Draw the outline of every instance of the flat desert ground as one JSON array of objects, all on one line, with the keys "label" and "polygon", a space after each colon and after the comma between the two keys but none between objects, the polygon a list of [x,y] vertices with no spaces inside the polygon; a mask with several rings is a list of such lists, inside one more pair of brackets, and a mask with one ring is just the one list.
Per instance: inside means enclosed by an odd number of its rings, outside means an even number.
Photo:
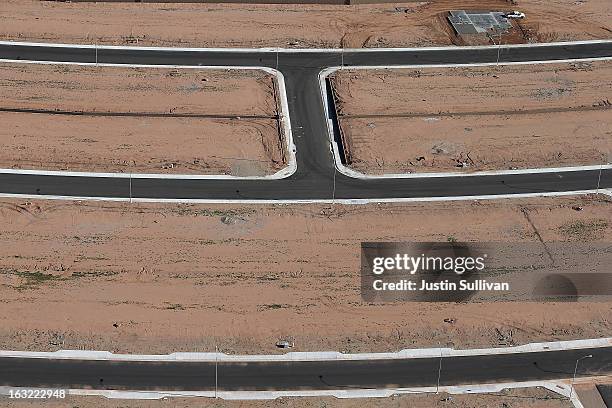
[{"label": "flat desert ground", "polygon": [[[50,408],[129,408],[180,408],[193,407],[195,402],[203,407],[228,408],[347,408],[356,407],[386,408],[409,407],[432,408],[569,408],[573,406],[567,400],[547,390],[533,388],[529,389],[507,390],[493,394],[448,395],[444,393],[424,395],[396,396],[387,398],[365,399],[305,398],[282,398],[270,401],[232,401],[182,398],[172,398],[160,401],[143,401],[109,400],[93,397],[70,397],[63,401],[45,401],[44,406]],[[39,402],[33,402],[9,400],[3,401],[0,396],[0,402],[6,402],[6,408],[31,408],[41,406]]]},{"label": "flat desert ground", "polygon": [[295,339],[295,351],[335,350],[345,352],[388,351],[442,344],[455,348],[520,344],[535,341],[604,337],[610,335],[612,310],[610,302],[548,303],[520,302],[490,303],[366,303],[360,297],[360,243],[364,241],[434,241],[529,242],[540,248],[541,242],[609,242],[612,237],[611,199],[603,195],[568,198],[390,205],[336,206],[315,205],[215,206],[43,201],[4,199],[0,205],[0,241],[0,349],[49,350],[80,348],[139,353],[167,353],[175,351],[212,351],[217,346],[226,353],[275,353],[278,339]]},{"label": "flat desert ground", "polygon": [[314,5],[181,4],[40,2],[36,0],[5,0],[0,3],[0,39],[12,40],[94,44],[203,46],[210,47],[267,47],[271,46],[294,47],[385,47],[439,45],[452,44],[453,38],[442,14],[450,10],[460,9],[505,11],[518,9],[526,13],[527,17],[521,24],[529,42],[611,38],[612,9],[608,0],[519,0],[514,4],[504,0],[443,0],[348,6]]},{"label": "flat desert ground", "polygon": [[[523,303],[475,304],[409,303],[381,305],[362,302],[359,293],[359,248],[361,241],[462,241],[532,242],[536,245],[552,241],[609,242],[612,236],[609,196],[586,196],[565,198],[421,204],[221,206],[106,203],[1,199],[0,213],[0,349],[50,350],[82,348],[137,353],[220,350],[227,353],[274,353],[277,339],[294,339],[295,350],[390,351],[415,347],[470,347],[520,344],[528,342],[609,336],[611,329],[611,303]],[[3,102],[1,141],[6,147],[0,162],[5,167],[125,171],[256,174],[275,171],[282,161],[277,144],[275,105],[268,78],[255,74],[144,72],[116,75],[103,68],[49,70],[2,65],[0,79]],[[607,0],[518,0],[518,7],[501,0],[447,0],[361,6],[208,4],[107,4],[8,0],[0,2],[0,39],[91,44],[237,47],[373,47],[447,45],[454,41],[440,15],[449,9],[518,8],[529,14],[523,24],[532,41],[610,38],[612,11]],[[401,407],[569,407],[568,402],[539,389],[487,395],[395,397],[375,400],[287,399],[265,402],[202,401],[202,405],[221,407]],[[123,401],[70,397],[66,402],[48,401],[48,407],[193,407],[193,400]],[[220,118],[159,118],[107,117],[16,112],[31,109],[125,111],[138,112],[216,115]],[[0,400],[7,407],[31,407],[40,403]],[[213,143],[215,154],[198,146]],[[198,99],[201,90],[213,97]],[[125,143],[132,136],[143,143]],[[169,142],[167,135],[184,138]],[[53,115],[54,122],[38,117]]]},{"label": "flat desert ground", "polygon": [[612,123],[609,119],[612,111],[612,64],[606,60],[602,62],[443,68],[338,71],[332,76],[338,99],[337,108],[346,148],[350,155],[352,168],[361,172],[374,174],[419,172],[497,170],[606,164],[612,162]]},{"label": "flat desert ground", "polygon": [[271,174],[285,166],[285,144],[280,138],[274,79],[266,72],[255,70],[225,70],[111,67],[93,66],[16,64],[2,63],[0,67],[0,141],[4,147],[0,152],[0,167],[8,168],[109,172],[201,174],[228,174],[242,176]]}]

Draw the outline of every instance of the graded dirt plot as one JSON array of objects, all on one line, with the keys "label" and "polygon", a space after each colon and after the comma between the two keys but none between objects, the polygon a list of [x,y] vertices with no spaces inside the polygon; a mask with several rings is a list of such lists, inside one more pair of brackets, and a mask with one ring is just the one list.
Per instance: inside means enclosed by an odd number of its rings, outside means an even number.
[{"label": "graded dirt plot", "polygon": [[150,173],[228,174],[245,176],[264,175],[282,164],[282,152],[278,143],[274,140],[277,135],[277,122],[272,119],[256,119],[232,120],[201,118],[117,117],[91,117],[56,115],[12,113],[0,112],[0,120],[4,125],[0,130],[0,139],[4,146],[0,153],[0,167],[7,168],[67,170]]},{"label": "graded dirt plot", "polygon": [[468,171],[567,166],[584,164],[608,163],[612,146],[612,123],[609,119],[610,112],[598,111],[564,113],[552,124],[542,119],[542,115],[523,115],[519,118],[512,116],[497,116],[441,117],[435,120],[431,118],[351,118],[342,120],[344,130],[349,139],[354,161],[351,167],[361,172],[378,174],[447,171],[459,171],[459,163],[469,162]]},{"label": "graded dirt plot", "polygon": [[5,0],[0,3],[0,39],[93,44],[206,46],[211,47],[263,47],[267,46],[300,47],[380,47],[417,46],[436,44],[452,44],[453,38],[443,13],[457,9],[509,11],[518,8],[528,16],[521,24],[527,41],[546,41],[603,38],[610,38],[612,13],[608,0],[590,0],[585,2],[572,0],[520,0],[518,6],[503,0],[445,0],[404,2],[400,4],[344,5],[307,5],[197,4],[93,3],[44,2],[33,0]]},{"label": "graded dirt plot", "polygon": [[227,353],[275,353],[278,339],[293,338],[296,351],[336,350],[344,352],[389,351],[417,347],[436,347],[439,343],[453,347],[514,345],[534,341],[605,337],[611,332],[612,305],[608,303],[429,303],[401,302],[384,304],[363,302],[360,295],[360,243],[370,241],[474,241],[531,242],[539,249],[542,241],[609,242],[612,237],[611,200],[602,196],[568,198],[478,202],[435,203],[404,205],[324,206],[204,206],[4,200],[0,207],[0,266],[0,349],[54,350],[79,348],[146,353],[166,353],[176,351],[212,351],[216,345]]},{"label": "graded dirt plot", "polygon": [[236,115],[251,116],[255,115],[272,116],[276,114],[273,77],[262,71],[254,70],[139,68],[63,65],[17,64],[0,63],[0,95],[2,108],[37,109],[86,112],[163,113],[231,116]]},{"label": "graded dirt plot", "polygon": [[284,166],[284,144],[279,137],[273,78],[267,74],[259,71],[187,70],[16,64],[1,64],[0,69],[0,119],[3,125],[0,131],[0,142],[4,147],[0,156],[0,166],[5,168],[50,169],[89,171],[253,175],[271,174]]},{"label": "graded dirt plot", "polygon": [[[431,408],[490,408],[494,407],[531,408],[569,408],[573,406],[566,398],[541,388],[506,390],[491,394],[450,395],[442,392],[438,395],[428,394],[392,396],[387,398],[375,398],[341,399],[320,397],[284,398],[267,401],[227,401],[220,399],[215,400],[204,398],[170,398],[158,401],[137,401],[131,400],[123,403],[99,397],[81,397],[71,396],[62,401],[53,400],[45,401],[44,406],[50,408],[115,408],[120,407],[141,408],[173,408],[202,407],[213,406],[217,408],[320,408],[324,407],[335,408],[387,408],[408,407]],[[0,401],[8,408],[20,408],[39,407],[41,402],[26,401],[4,400],[0,396]]]},{"label": "graded dirt plot", "polygon": [[351,167],[361,172],[373,174],[448,171],[465,171],[603,164],[612,161],[612,123],[609,119],[612,109],[612,64],[608,62],[591,63],[431,69],[344,71],[336,73],[333,79],[339,100],[337,107],[344,136],[351,160]]}]

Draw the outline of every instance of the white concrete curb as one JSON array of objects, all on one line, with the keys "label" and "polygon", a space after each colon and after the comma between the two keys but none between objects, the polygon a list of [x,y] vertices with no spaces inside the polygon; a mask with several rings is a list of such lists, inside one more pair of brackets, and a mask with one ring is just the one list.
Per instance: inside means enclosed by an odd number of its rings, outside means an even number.
[{"label": "white concrete curb", "polygon": [[[226,400],[269,400],[286,397],[333,397],[341,399],[356,398],[387,398],[395,395],[418,394],[442,392],[455,395],[462,394],[472,394],[500,392],[505,389],[542,387],[565,396],[569,396],[569,387],[561,382],[531,381],[527,382],[480,384],[456,386],[427,387],[376,389],[332,390],[271,391],[241,391],[231,392],[221,391],[216,393],[216,397]],[[93,395],[89,392],[109,398],[136,399],[142,399],[143,393],[126,391],[70,390],[69,394],[80,395]],[[155,395],[156,399],[168,397],[184,397],[197,396],[215,398],[215,391],[203,392],[171,392],[152,392],[146,393],[148,398]]]},{"label": "white concrete curb", "polygon": [[22,194],[0,193],[0,198],[13,198],[39,200],[97,201],[105,201],[139,203],[160,203],[209,204],[276,204],[280,205],[293,204],[315,204],[320,203],[329,204],[362,205],[374,203],[399,203],[432,202],[470,201],[491,200],[571,196],[577,196],[589,194],[602,194],[612,197],[612,189],[593,189],[589,190],[583,190],[537,193],[526,193],[487,195],[461,196],[429,197],[397,198],[340,199],[296,199],[292,200],[286,199],[239,199],[235,200],[225,199],[181,199],[145,198],[78,196]]},{"label": "white concrete curb", "polygon": [[[213,48],[137,46],[100,45],[94,44],[71,44],[32,42],[10,41],[0,41],[0,45],[63,48],[72,48],[95,49],[161,51],[192,52],[208,52],[215,51],[245,53],[272,53],[276,52],[291,53],[332,53],[392,51],[398,52],[413,51],[424,51],[455,50],[466,49],[470,50],[485,49],[496,49],[501,46],[496,45],[474,46],[442,46],[420,47],[388,48],[346,48],[342,49],[326,48],[290,48],[274,47],[252,48]],[[515,48],[548,47],[575,45],[606,44],[612,43],[612,39],[604,39],[602,40],[590,40],[576,41],[503,45],[502,48]]]},{"label": "white concrete curb", "polygon": [[[260,391],[145,391],[77,389],[68,389],[68,395],[81,396],[99,396],[111,399],[154,400],[158,399],[186,397],[195,397],[218,398],[226,400],[271,400],[279,398],[296,397],[333,397],[341,399],[356,398],[385,398],[393,396],[416,394],[432,394],[438,392],[447,393],[452,395],[469,394],[497,393],[507,389],[542,387],[567,398],[570,394],[571,387],[565,381],[527,381],[523,382],[491,383],[453,386],[403,388],[371,389],[332,390]],[[33,387],[14,387],[0,386],[0,395],[9,395],[9,390],[31,390]],[[576,408],[583,408],[575,392],[571,400]]]},{"label": "white concrete curb", "polygon": [[174,69],[217,70],[258,70],[263,71],[273,76],[277,83],[281,109],[279,120],[282,126],[288,162],[284,168],[273,174],[262,176],[205,175],[191,174],[173,174],[102,172],[88,172],[52,170],[17,169],[0,169],[0,173],[11,174],[46,175],[84,177],[129,178],[187,179],[205,180],[210,179],[251,180],[277,180],[287,178],[297,171],[296,150],[293,139],[284,76],[280,71],[266,67],[208,66],[162,65],[93,63],[59,62],[0,59],[0,63],[11,63],[53,65],[99,66],[106,67],[143,68]]},{"label": "white concrete curb", "polygon": [[116,354],[106,351],[70,350],[61,350],[53,352],[5,351],[0,351],[0,358],[24,358],[82,360],[123,361],[168,361],[199,362],[267,362],[300,361],[377,360],[448,357],[492,355],[569,350],[610,347],[612,346],[612,338],[591,339],[536,343],[531,343],[514,347],[509,347],[457,350],[450,348],[404,349],[398,352],[382,353],[365,353],[345,354],[333,351],[323,352],[292,352],[275,355],[230,355],[223,353],[191,353],[179,352],[166,355]]},{"label": "white concrete curb", "polygon": [[[500,170],[465,172],[395,173],[376,175],[363,173],[345,166],[340,159],[339,147],[334,138],[333,123],[328,119],[328,136],[330,140],[330,149],[333,155],[337,170],[345,176],[361,179],[382,179],[405,178],[428,178],[481,176],[498,175],[526,174],[594,170],[612,169],[612,165],[608,163],[595,165],[558,167],[552,168],[532,168],[512,170]],[[503,65],[524,65],[603,61],[612,61],[612,57],[603,57],[602,58],[572,59],[520,62],[480,63],[434,65],[408,65],[386,66],[350,66],[345,69],[349,71],[356,70],[385,70],[408,69],[428,69],[470,67],[481,67]],[[319,85],[321,90],[326,118],[329,118],[328,100],[326,88],[326,79],[332,74],[345,68],[340,66],[323,69],[319,75]]]}]

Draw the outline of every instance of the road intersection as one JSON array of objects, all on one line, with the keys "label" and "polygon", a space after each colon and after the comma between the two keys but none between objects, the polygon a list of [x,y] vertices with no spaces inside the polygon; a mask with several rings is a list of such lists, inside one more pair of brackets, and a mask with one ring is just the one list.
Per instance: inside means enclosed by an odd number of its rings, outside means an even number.
[{"label": "road intersection", "polygon": [[466,175],[440,175],[433,177],[411,175],[376,178],[350,176],[335,156],[338,147],[329,126],[334,110],[326,100],[322,86],[321,72],[332,67],[387,67],[495,64],[500,52],[500,63],[539,63],[580,60],[612,59],[612,41],[540,44],[497,47],[461,47],[399,49],[336,50],[264,49],[191,49],[14,43],[0,42],[0,60],[46,63],[108,64],[134,66],[235,67],[258,67],[275,70],[282,74],[291,129],[291,149],[295,148],[295,167],[281,179],[222,178],[119,174],[0,170],[0,194],[9,197],[194,202],[354,202],[493,198],[602,192],[612,188],[612,167],[608,164],[569,168],[506,171]]}]

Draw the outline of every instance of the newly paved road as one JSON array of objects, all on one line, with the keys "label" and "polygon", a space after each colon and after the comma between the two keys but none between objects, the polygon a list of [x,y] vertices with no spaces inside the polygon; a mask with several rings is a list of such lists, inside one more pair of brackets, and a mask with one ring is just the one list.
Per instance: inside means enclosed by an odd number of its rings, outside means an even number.
[{"label": "newly paved road", "polygon": [[603,400],[607,407],[608,408],[612,408],[612,385],[608,384],[601,384],[596,386]]},{"label": "newly paved road", "polygon": [[[440,359],[434,358],[417,359],[354,361],[237,363],[218,363],[218,389],[227,391],[296,390],[316,389],[321,390],[348,390],[353,389],[436,386]],[[0,384],[5,386],[81,388],[131,390],[185,390],[200,391],[213,390],[215,385],[215,364],[190,362],[123,362],[0,358]],[[580,360],[578,375],[612,375],[612,347],[591,349],[500,355],[443,358],[440,385],[458,385],[571,378],[576,359],[591,353],[593,358]]]},{"label": "newly paved road", "polygon": [[[347,51],[342,54],[338,52],[279,52],[182,51],[125,49],[83,48],[12,45],[0,45],[0,59],[70,62],[90,62],[128,64],[232,66],[264,66],[279,69],[285,77],[293,135],[297,151],[297,173],[283,180],[188,180],[166,179],[131,179],[68,176],[0,174],[0,193],[40,195],[168,199],[271,200],[296,200],[331,199],[334,194],[336,199],[373,199],[560,192],[612,187],[612,170],[464,177],[361,180],[345,176],[336,171],[331,153],[318,79],[319,72],[326,67],[339,66],[343,60],[345,66],[400,65],[415,64],[428,65],[496,62],[498,53],[496,48],[399,51]],[[537,61],[585,58],[612,57],[612,43],[573,45],[553,45],[502,49],[500,57],[501,62]]]},{"label": "newly paved road", "polygon": [[[101,63],[142,64],[264,66],[278,68],[285,76],[299,170],[292,177],[278,181],[221,180],[131,179],[89,177],[0,174],[0,193],[103,197],[199,199],[328,199],[332,197],[335,174],[335,197],[339,199],[370,198],[425,197],[567,191],[590,189],[612,187],[612,170],[497,176],[414,179],[361,180],[334,173],[317,74],[325,67],[340,65],[341,53],[314,52],[280,53],[270,53],[97,49],[97,61]],[[439,359],[409,359],[411,360],[265,363],[221,363],[218,367],[219,390],[266,390],[337,389],[434,386],[437,378]],[[0,358],[0,385],[117,389],[213,390],[215,382],[215,365],[211,363],[166,362],[120,362]],[[588,350],[445,358],[442,366],[441,385],[571,378],[576,359],[587,354],[595,356],[581,362],[579,375],[604,375],[612,373],[612,347]],[[473,63],[493,62],[498,58],[496,49],[461,49],[451,50],[344,52],[344,65],[383,65]],[[501,61],[534,61],[579,58],[612,57],[612,43],[503,49]],[[11,46],[1,45],[0,59],[75,62],[96,62],[96,53],[93,49],[53,47]]]}]

